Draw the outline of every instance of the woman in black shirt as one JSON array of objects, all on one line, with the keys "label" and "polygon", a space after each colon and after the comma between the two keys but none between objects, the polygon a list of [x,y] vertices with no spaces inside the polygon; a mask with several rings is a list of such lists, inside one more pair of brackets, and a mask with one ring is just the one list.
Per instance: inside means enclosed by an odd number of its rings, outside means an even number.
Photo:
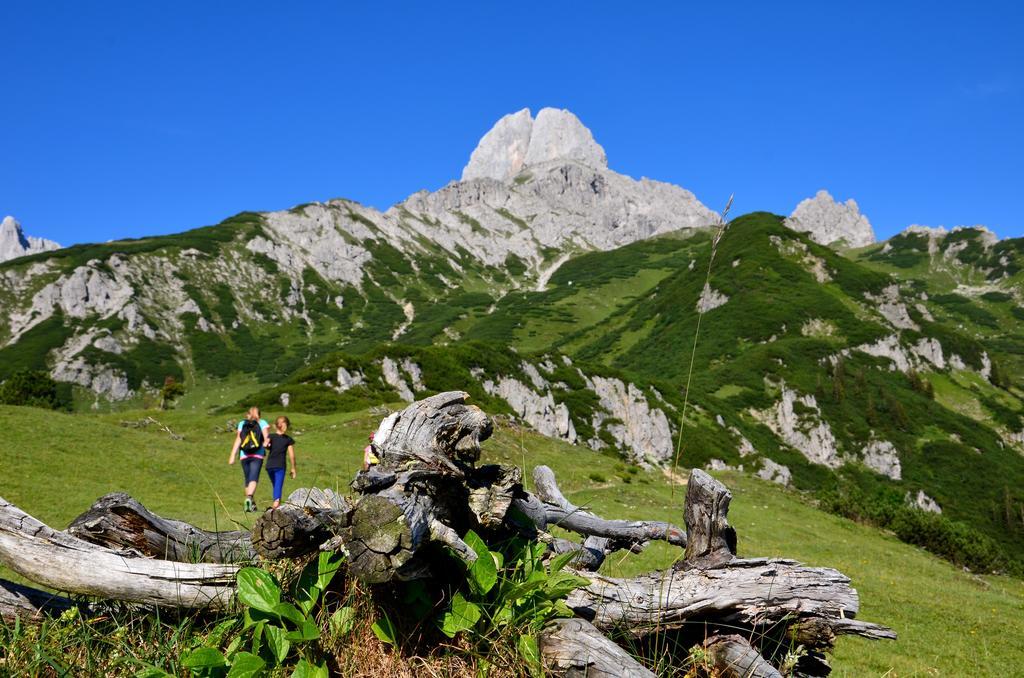
[{"label": "woman in black shirt", "polygon": [[294,446],[295,442],[287,433],[291,421],[285,416],[279,416],[275,422],[276,432],[269,435],[269,449],[266,462],[266,471],[272,482],[273,488],[273,509],[278,508],[282,498],[286,464],[285,457],[287,452],[291,478],[296,478],[296,471]]}]

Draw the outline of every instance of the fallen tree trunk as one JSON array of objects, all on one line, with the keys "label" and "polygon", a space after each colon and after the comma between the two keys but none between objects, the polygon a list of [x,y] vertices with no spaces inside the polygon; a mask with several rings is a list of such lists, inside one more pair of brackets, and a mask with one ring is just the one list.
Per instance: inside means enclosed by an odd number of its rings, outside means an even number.
[{"label": "fallen tree trunk", "polygon": [[314,552],[347,525],[353,509],[347,500],[329,489],[301,488],[291,493],[286,501],[276,509],[265,511],[255,522],[250,535],[253,549],[266,559],[295,558]]},{"label": "fallen tree trunk", "polygon": [[569,678],[654,678],[655,674],[641,664],[626,651],[603,634],[586,620],[576,619],[555,619],[540,635],[538,640],[542,661],[548,675]]},{"label": "fallen tree trunk", "polygon": [[[784,630],[811,650],[803,669],[804,675],[827,675],[828,667],[819,651],[832,648],[836,635],[851,634],[873,639],[895,639],[895,633],[886,627],[853,619],[859,610],[859,599],[848,578],[832,568],[808,568],[790,559],[736,559],[736,534],[726,520],[731,495],[725,487],[701,470],[693,470],[689,478],[684,517],[689,538],[683,561],[671,569],[629,579],[618,579],[589,574],[590,584],[571,593],[566,603],[579,616],[589,620],[601,630],[640,637],[682,629],[689,623],[699,622],[709,636],[715,666],[749,660],[747,667],[755,675],[774,676],[774,669],[761,657],[765,648],[745,650],[734,638],[715,640],[720,636],[735,636],[736,629],[748,629],[750,637],[768,642],[769,632]],[[778,648],[766,648],[770,655]]]},{"label": "fallen tree trunk", "polygon": [[117,600],[187,608],[223,608],[229,606],[234,596],[234,579],[237,568],[229,565],[209,564],[191,564],[126,556],[50,528],[0,497],[0,562],[30,580],[53,589]]},{"label": "fallen tree trunk", "polygon": [[144,556],[182,562],[232,563],[250,561],[255,557],[249,532],[242,531],[212,532],[200,529],[186,522],[159,517],[129,495],[122,493],[112,493],[100,498],[84,513],[74,519],[67,529],[69,534],[91,543]]}]

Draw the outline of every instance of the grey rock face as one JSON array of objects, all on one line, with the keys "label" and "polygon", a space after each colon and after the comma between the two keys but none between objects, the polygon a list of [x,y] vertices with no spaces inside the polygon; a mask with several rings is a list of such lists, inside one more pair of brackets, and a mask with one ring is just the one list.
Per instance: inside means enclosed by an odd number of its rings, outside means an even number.
[{"label": "grey rock face", "polygon": [[785,486],[791,485],[791,471],[787,466],[779,464],[766,457],[761,460],[761,468],[754,474],[759,478]]},{"label": "grey rock face", "polygon": [[481,178],[489,178],[501,181],[509,181],[521,170],[526,159],[531,137],[533,122],[529,109],[525,108],[517,112],[504,116],[485,134],[472,154],[462,174],[463,181]]},{"label": "grey rock face", "polygon": [[[780,387],[779,399],[774,406],[762,411],[753,410],[751,414],[767,426],[782,440],[805,456],[810,462],[835,469],[842,465],[843,461],[839,453],[837,441],[828,423],[820,418],[820,411],[815,396],[801,394],[781,383]],[[801,406],[802,413],[797,411],[796,404]]]},{"label": "grey rock face", "polygon": [[924,511],[941,514],[942,510],[939,504],[922,490],[919,490],[915,495],[908,492],[905,498],[908,505],[912,506]]},{"label": "grey rock face", "polygon": [[[618,379],[595,376],[586,379],[587,387],[597,395],[601,406],[611,417],[621,423],[608,424],[605,428],[621,446],[634,460],[642,463],[666,461],[671,458],[673,450],[671,431],[667,417],[663,410],[651,407],[646,397],[638,387],[631,383],[627,384]],[[604,417],[598,417],[594,430],[598,430],[604,422]]]},{"label": "grey rock face", "polygon": [[838,204],[826,190],[819,190],[815,197],[806,199],[799,203],[785,223],[794,230],[807,233],[817,243],[828,245],[841,241],[850,247],[862,247],[875,243],[875,234],[866,216],[860,213],[857,203],[852,199]]},{"label": "grey rock face", "polygon": [[486,178],[508,183],[526,167],[556,161],[573,161],[592,168],[607,168],[607,161],[603,148],[596,143],[590,131],[570,111],[544,107],[534,121],[528,108],[505,116],[482,138],[462,173],[462,181]]},{"label": "grey rock face", "polygon": [[500,377],[496,385],[492,380],[483,381],[483,388],[487,393],[498,396],[506,401],[516,414],[540,434],[550,437],[563,439],[571,443],[576,443],[577,434],[568,409],[563,403],[556,404],[550,391],[538,393],[522,382],[514,378]]},{"label": "grey rock face", "polygon": [[27,236],[23,233],[20,223],[11,216],[6,216],[0,224],[0,262],[40,252],[55,250],[60,248],[59,244],[49,240]]},{"label": "grey rock face", "polygon": [[863,461],[866,466],[879,473],[895,480],[901,479],[901,464],[895,447],[891,442],[883,440],[872,440],[862,449]]}]

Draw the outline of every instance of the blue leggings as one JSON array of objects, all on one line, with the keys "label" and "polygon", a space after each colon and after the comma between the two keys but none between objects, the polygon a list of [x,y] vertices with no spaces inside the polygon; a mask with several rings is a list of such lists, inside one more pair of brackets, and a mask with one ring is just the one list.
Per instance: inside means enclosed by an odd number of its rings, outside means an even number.
[{"label": "blue leggings", "polygon": [[267,468],[266,471],[272,482],[273,488],[273,499],[278,502],[282,497],[285,475],[285,468]]}]

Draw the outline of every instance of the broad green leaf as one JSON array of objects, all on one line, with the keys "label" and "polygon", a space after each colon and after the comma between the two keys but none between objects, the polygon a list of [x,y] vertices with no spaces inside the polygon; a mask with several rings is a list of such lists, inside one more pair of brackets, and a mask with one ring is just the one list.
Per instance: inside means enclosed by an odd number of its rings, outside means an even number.
[{"label": "broad green leaf", "polygon": [[302,642],[315,640],[320,637],[320,632],[318,627],[308,620],[304,620],[295,631],[287,632],[284,637],[293,642]]},{"label": "broad green leaf", "polygon": [[276,665],[281,665],[287,656],[291,646],[291,642],[287,639],[285,630],[279,627],[268,625],[264,630],[267,645],[275,661]]},{"label": "broad green leaf", "polygon": [[252,652],[257,654],[260,653],[263,642],[263,632],[269,622],[262,620],[257,622],[254,628],[251,638],[250,648]]},{"label": "broad green leaf", "polygon": [[571,561],[578,555],[578,551],[569,551],[552,559],[549,566],[549,572],[552,574],[559,572]]},{"label": "broad green leaf", "polygon": [[318,576],[317,585],[321,592],[326,590],[337,572],[339,571],[344,560],[343,554],[332,552],[321,552],[318,561]]},{"label": "broad green leaf", "polygon": [[329,678],[329,676],[326,664],[316,665],[309,663],[307,660],[303,659],[299,661],[290,677],[293,678]]},{"label": "broad green leaf", "polygon": [[303,615],[308,615],[317,602],[322,591],[318,584],[318,563],[309,561],[303,569],[299,577],[294,586],[294,597],[296,605],[301,610]]},{"label": "broad green leaf", "polygon": [[384,612],[381,617],[371,627],[378,639],[385,643],[397,646],[397,631],[393,623]]},{"label": "broad green leaf", "polygon": [[338,608],[331,616],[329,622],[329,626],[331,633],[334,638],[348,634],[352,629],[354,625],[355,610],[349,606]]},{"label": "broad green leaf", "polygon": [[486,595],[497,582],[497,571],[496,564],[486,544],[476,533],[471,530],[465,535],[464,540],[476,553],[478,557],[476,561],[469,566],[469,579],[471,587],[479,595]]},{"label": "broad green leaf", "polygon": [[225,651],[225,655],[229,657],[233,655],[238,649],[243,641],[243,637],[240,635],[232,639]]},{"label": "broad green leaf", "polygon": [[263,673],[265,665],[265,661],[257,655],[246,652],[241,652],[236,655],[233,660],[226,678],[253,678]]},{"label": "broad green leaf", "polygon": [[456,593],[452,600],[450,608],[442,617],[441,629],[447,636],[454,638],[458,633],[472,629],[481,618],[481,609],[475,604],[466,600],[460,593]]},{"label": "broad green leaf", "polygon": [[298,609],[292,604],[285,602],[281,602],[274,606],[272,613],[281,619],[284,619],[299,625],[307,621],[307,617]]},{"label": "broad green leaf", "polygon": [[517,643],[517,648],[521,657],[529,670],[531,675],[539,678],[543,673],[539,648],[535,637],[528,634],[523,634],[519,636]]},{"label": "broad green leaf", "polygon": [[207,669],[227,666],[228,662],[218,649],[210,647],[201,647],[185,655],[182,661],[182,666],[192,669]]},{"label": "broad green leaf", "polygon": [[218,624],[212,631],[208,633],[204,641],[207,646],[218,647],[222,642],[225,635],[237,622],[237,618],[231,618]]},{"label": "broad green leaf", "polygon": [[237,575],[238,593],[238,599],[244,604],[261,611],[272,613],[275,606],[280,602],[281,594],[281,589],[271,575],[262,569],[247,567],[240,570]]}]

